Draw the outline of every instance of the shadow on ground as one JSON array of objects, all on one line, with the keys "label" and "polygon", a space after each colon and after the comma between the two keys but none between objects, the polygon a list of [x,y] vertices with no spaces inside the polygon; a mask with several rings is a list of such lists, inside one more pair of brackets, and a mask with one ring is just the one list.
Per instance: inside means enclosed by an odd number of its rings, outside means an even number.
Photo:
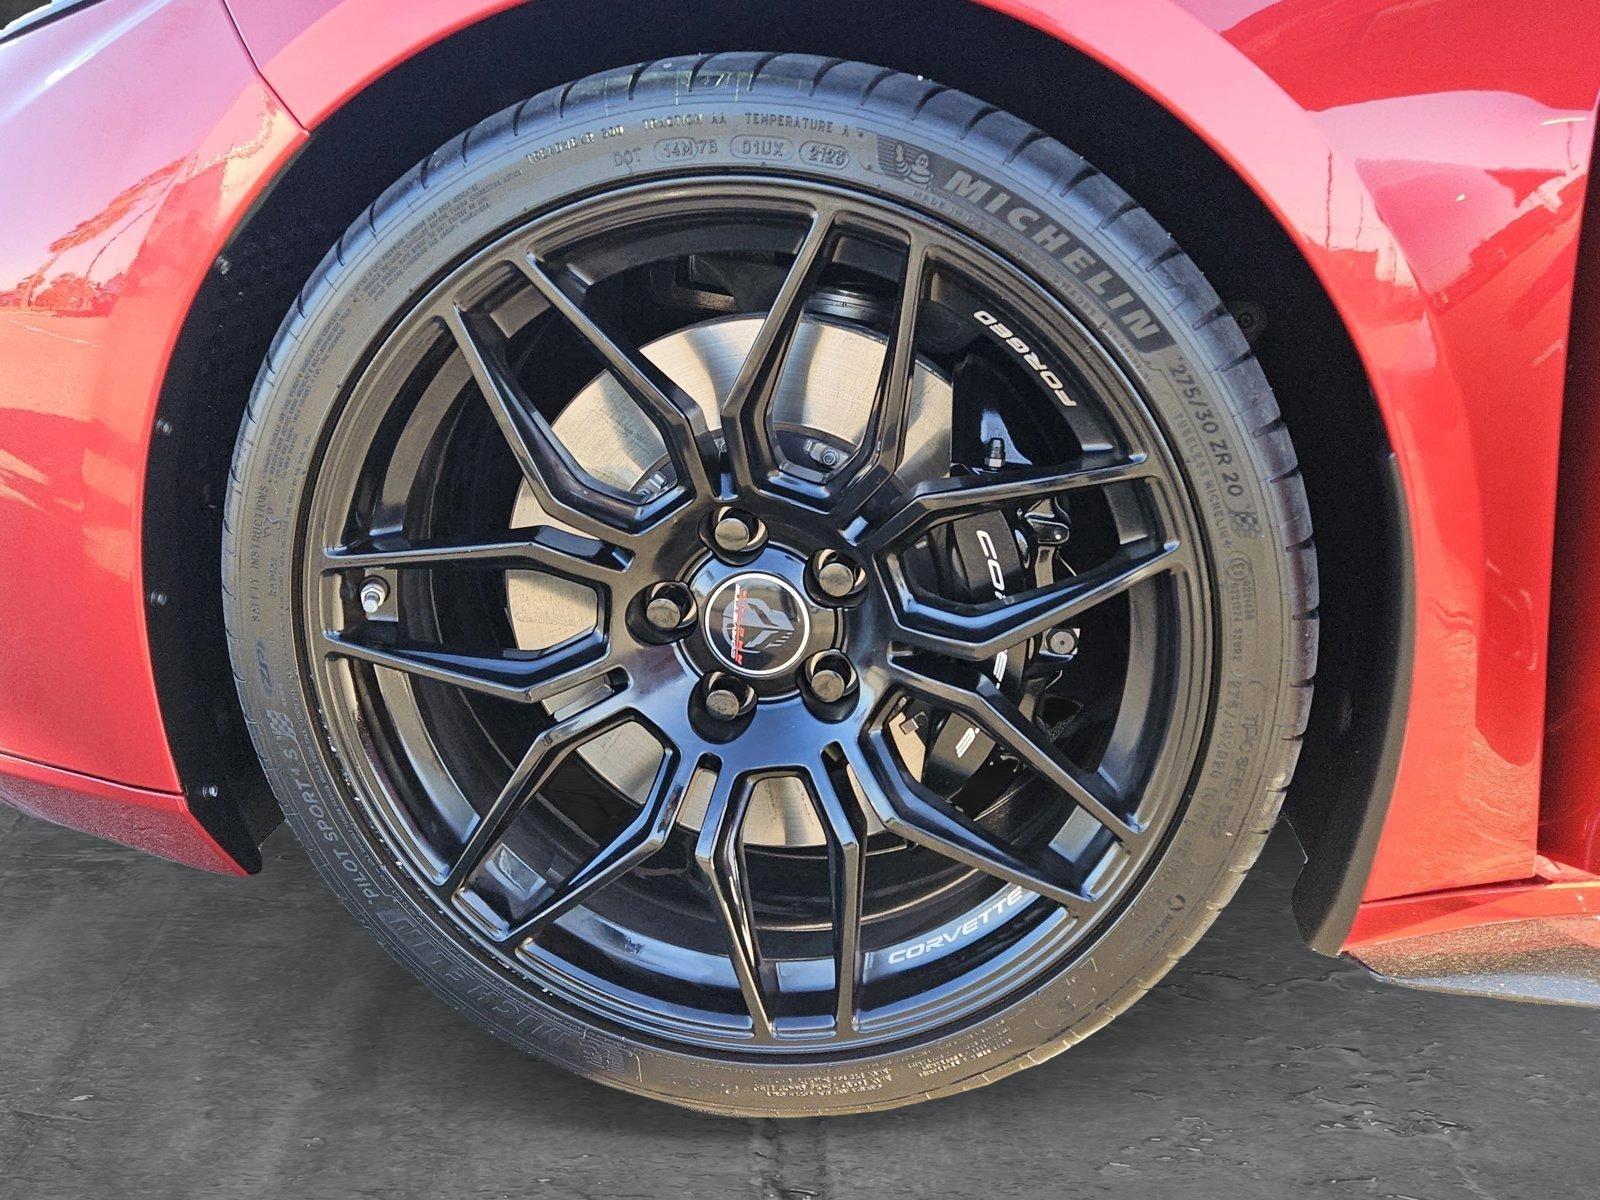
[{"label": "shadow on ground", "polygon": [[1587,1195],[1600,1175],[1600,1014],[1411,993],[1371,983],[1358,968],[1312,955],[1297,942],[1286,906],[1297,857],[1281,835],[1213,932],[1147,999],[1107,1029],[1059,1059],[976,1093],[880,1116],[802,1122],[736,1121],[697,1116],[607,1090],[518,1055],[448,1011],[387,958],[322,887],[286,832],[268,842],[266,872],[249,882],[208,877],[0,810],[0,1195],[8,1200],[305,1198],[681,1197],[1126,1197],[1138,1200],[1281,1200],[1290,1197],[1516,1200]]}]

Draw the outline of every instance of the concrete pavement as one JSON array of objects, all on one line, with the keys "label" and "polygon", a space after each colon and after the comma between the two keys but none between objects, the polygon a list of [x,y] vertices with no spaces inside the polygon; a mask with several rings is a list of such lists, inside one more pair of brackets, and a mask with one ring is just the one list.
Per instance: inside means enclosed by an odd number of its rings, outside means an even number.
[{"label": "concrete pavement", "polygon": [[1283,1200],[1290,1197],[1537,1200],[1594,1195],[1600,1166],[1600,1013],[1418,994],[1381,986],[1350,965],[1317,957],[1298,944],[1286,906],[1297,858],[1281,835],[1210,937],[1136,1009],[1067,1055],[976,1093],[882,1116],[782,1123],[704,1118],[604,1089],[519,1055],[450,1012],[385,956],[324,889],[284,830],[267,844],[267,871],[249,882],[208,877],[0,810],[0,1196],[7,1200],[318,1200],[338,1198],[661,1197],[1114,1197],[1138,1200]]}]

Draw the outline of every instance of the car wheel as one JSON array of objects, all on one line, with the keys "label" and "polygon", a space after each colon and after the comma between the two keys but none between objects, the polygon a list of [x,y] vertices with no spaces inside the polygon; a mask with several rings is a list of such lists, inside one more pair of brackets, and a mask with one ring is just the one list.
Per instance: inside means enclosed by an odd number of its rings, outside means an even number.
[{"label": "car wheel", "polygon": [[1133,1002],[1198,938],[1259,852],[1291,774],[1308,710],[1318,628],[1310,522],[1292,447],[1263,374],[1212,287],[1152,218],[1066,147],[975,99],[903,73],[795,55],[730,54],[627,67],[547,92],[469,129],[384,192],[329,253],[288,315],[261,370],[237,448],[223,557],[229,628],[243,706],[286,816],[327,881],[390,951],[450,1003],[517,1046],[608,1084],[704,1110],[774,1116],[879,1109],[977,1086],[1063,1050]]}]

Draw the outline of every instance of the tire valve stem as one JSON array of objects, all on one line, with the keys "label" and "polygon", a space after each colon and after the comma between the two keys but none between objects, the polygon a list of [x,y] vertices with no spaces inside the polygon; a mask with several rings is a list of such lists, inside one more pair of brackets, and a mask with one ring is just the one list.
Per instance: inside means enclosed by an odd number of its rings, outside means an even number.
[{"label": "tire valve stem", "polygon": [[359,593],[360,602],[363,612],[370,616],[379,612],[388,600],[389,588],[384,579],[375,576],[367,578],[362,584]]},{"label": "tire valve stem", "polygon": [[1002,468],[1006,463],[1006,453],[1004,439],[997,437],[989,440],[985,462],[987,468],[993,470]]}]

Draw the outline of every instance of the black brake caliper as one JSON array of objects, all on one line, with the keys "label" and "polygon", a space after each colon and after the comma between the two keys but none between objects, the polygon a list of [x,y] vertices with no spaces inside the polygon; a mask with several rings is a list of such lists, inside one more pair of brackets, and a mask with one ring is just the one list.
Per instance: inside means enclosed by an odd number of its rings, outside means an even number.
[{"label": "black brake caliper", "polygon": [[[929,536],[929,560],[937,594],[960,603],[987,604],[1031,586],[1015,529],[1002,513],[990,511],[939,525]],[[987,761],[995,741],[961,715],[934,713],[926,735],[923,782],[937,792],[948,796],[958,789]],[[1017,679],[1022,663],[998,658],[986,668],[1000,682]]]}]

